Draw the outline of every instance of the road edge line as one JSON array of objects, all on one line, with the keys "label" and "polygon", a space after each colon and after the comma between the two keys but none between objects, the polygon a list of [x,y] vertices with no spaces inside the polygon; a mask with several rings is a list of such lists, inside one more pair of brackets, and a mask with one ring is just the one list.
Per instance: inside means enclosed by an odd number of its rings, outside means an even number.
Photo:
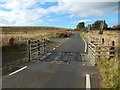
[{"label": "road edge line", "polygon": [[91,86],[90,83],[90,75],[88,74],[86,74],[86,90],[90,90]]},{"label": "road edge line", "polygon": [[19,72],[25,69],[26,68],[28,67],[26,66],[23,67],[9,74],[10,76]]},{"label": "road edge line", "polygon": [[87,44],[85,40],[83,38],[82,36],[82,38],[85,44],[85,50],[84,50],[86,53],[87,49]]},{"label": "road edge line", "polygon": [[54,51],[56,48],[53,48]]}]

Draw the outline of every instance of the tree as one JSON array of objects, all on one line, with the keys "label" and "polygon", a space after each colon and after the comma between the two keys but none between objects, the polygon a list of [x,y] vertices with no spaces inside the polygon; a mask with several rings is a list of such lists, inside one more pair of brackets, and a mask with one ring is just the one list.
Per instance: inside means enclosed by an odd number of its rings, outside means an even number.
[{"label": "tree", "polygon": [[79,22],[77,26],[77,30],[84,29],[85,27],[85,23],[83,22]]},{"label": "tree", "polygon": [[120,30],[120,25],[117,25],[113,26],[113,29],[118,30]]},{"label": "tree", "polygon": [[[92,25],[92,29],[99,29],[102,21],[100,20],[95,21]],[[104,29],[107,29],[108,27],[107,23],[105,21],[104,25]]]}]

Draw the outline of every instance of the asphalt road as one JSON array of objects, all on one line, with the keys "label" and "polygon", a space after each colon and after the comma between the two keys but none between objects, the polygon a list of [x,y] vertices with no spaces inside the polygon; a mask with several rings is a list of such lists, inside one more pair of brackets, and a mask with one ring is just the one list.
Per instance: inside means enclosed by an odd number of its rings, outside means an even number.
[{"label": "asphalt road", "polygon": [[81,54],[85,53],[84,51],[85,47],[85,43],[84,42],[80,36],[78,32],[74,32],[71,37],[63,42],[62,44],[57,47],[51,52],[45,58],[40,61],[31,62],[25,65],[27,68],[15,74],[11,75],[4,76],[2,81],[3,85],[2,83],[3,88],[81,88],[85,89],[86,87],[87,82],[86,81],[86,74],[89,74],[90,76],[90,87],[93,88],[99,88],[99,86],[98,69],[92,66],[86,65],[85,64],[84,60],[82,60]]},{"label": "asphalt road", "polygon": [[83,40],[80,36],[79,32],[73,32],[73,33],[70,38],[66,38],[67,40],[66,41],[62,43],[63,44],[58,47],[60,48],[55,48],[57,49],[53,51],[56,52],[77,52],[84,53],[85,48],[85,44]]}]

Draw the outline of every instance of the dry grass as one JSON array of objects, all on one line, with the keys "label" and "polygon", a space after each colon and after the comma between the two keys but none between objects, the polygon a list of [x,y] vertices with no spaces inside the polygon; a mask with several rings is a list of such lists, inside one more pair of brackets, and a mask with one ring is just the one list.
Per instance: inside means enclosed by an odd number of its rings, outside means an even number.
[{"label": "dry grass", "polygon": [[[104,88],[114,88],[111,90],[118,90],[120,89],[119,85],[120,87],[119,83],[120,85],[120,78],[119,74],[120,70],[119,61],[118,55],[120,55],[120,53],[118,53],[118,52],[120,48],[119,49],[120,42],[117,41],[119,41],[120,31],[116,31],[112,30],[113,31],[107,31],[107,30],[103,32],[102,39],[103,37],[105,41],[104,45],[110,45],[112,41],[115,41],[115,52],[116,50],[115,55],[115,57],[110,59],[109,61],[109,59],[105,57],[101,57],[100,59],[97,58],[96,62],[98,69],[99,67],[101,77],[102,79],[101,87]],[[81,32],[81,37],[82,35],[84,39],[85,37],[85,39],[88,43],[88,36],[93,38],[95,39],[99,39],[100,34],[99,36],[98,31],[97,29],[96,31],[92,31],[88,33],[85,33]]]},{"label": "dry grass", "polygon": [[[110,41],[115,41],[115,46],[118,47],[118,37],[120,34],[118,31],[112,31],[114,30],[110,31],[107,30],[103,32],[102,39],[103,37],[105,41],[105,45],[108,45],[112,42]],[[98,38],[99,40],[100,33],[99,35],[97,31],[92,31],[89,33],[89,37],[90,37]]]},{"label": "dry grass", "polygon": [[113,58],[109,60],[108,59],[103,57],[104,58],[100,58],[99,61],[97,58],[97,67],[99,68],[101,77],[102,79],[101,87],[104,88],[114,88],[111,90],[119,90],[120,86],[119,88],[119,82],[120,84],[119,79],[120,81],[119,72],[120,68],[119,67],[119,63],[118,65],[119,61],[118,62],[117,58]]},{"label": "dry grass", "polygon": [[55,36],[57,32],[61,32],[67,30],[62,28],[47,27],[3,27],[2,30],[2,37],[1,35],[2,39],[2,45],[5,46],[3,45],[8,45],[9,43],[10,38],[14,38],[14,43],[20,43],[26,41],[27,38],[36,39],[40,39],[47,38]]}]

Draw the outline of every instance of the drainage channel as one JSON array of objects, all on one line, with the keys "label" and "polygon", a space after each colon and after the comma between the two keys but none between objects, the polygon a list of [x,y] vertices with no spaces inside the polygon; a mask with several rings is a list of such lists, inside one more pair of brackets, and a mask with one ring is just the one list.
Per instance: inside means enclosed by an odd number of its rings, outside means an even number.
[{"label": "drainage channel", "polygon": [[41,61],[43,61],[57,64],[71,64],[71,60],[73,62],[81,62],[82,61],[81,56],[82,55],[78,52],[56,52],[52,53],[48,56]]}]

